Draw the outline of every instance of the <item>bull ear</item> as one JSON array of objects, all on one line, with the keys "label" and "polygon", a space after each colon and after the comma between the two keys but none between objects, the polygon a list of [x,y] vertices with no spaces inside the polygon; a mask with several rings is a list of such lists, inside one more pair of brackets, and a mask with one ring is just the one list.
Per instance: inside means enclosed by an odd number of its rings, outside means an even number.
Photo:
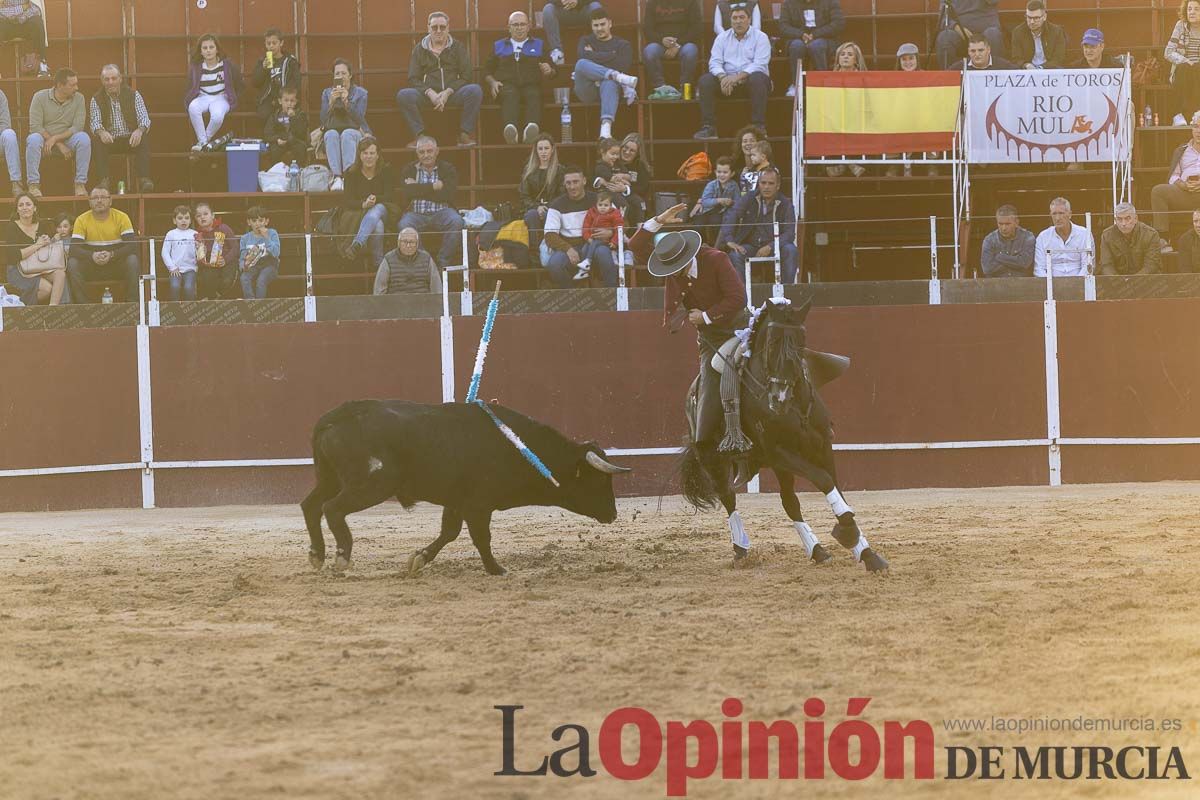
[{"label": "bull ear", "polygon": [[812,300],[810,297],[798,310],[798,314],[801,322],[803,323],[811,309],[812,304]]},{"label": "bull ear", "polygon": [[585,457],[588,464],[600,472],[611,475],[631,472],[632,468],[618,466],[609,462],[592,450],[587,450]]}]

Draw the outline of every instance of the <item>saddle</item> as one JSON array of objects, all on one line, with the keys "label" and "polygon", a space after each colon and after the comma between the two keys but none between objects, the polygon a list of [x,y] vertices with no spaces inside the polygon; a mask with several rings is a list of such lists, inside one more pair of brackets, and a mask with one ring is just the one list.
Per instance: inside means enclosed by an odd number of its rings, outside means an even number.
[{"label": "saddle", "polygon": [[[806,349],[804,356],[810,379],[815,390],[836,379],[846,372],[850,364],[850,357]],[[741,371],[745,361],[745,355],[741,348],[737,337],[731,337],[721,346],[711,362],[714,369],[719,373],[723,373],[725,369],[731,366]]]}]

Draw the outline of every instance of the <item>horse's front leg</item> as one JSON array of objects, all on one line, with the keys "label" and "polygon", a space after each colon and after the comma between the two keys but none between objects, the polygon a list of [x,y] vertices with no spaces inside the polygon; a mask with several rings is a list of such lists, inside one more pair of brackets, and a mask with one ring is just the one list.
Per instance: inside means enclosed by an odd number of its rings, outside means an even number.
[{"label": "horse's front leg", "polygon": [[735,562],[745,557],[748,553],[750,546],[750,540],[740,515],[736,508],[736,496],[732,489],[727,484],[717,484],[722,487],[718,492],[718,496],[727,514],[727,522],[729,527]]},{"label": "horse's front leg", "polygon": [[831,560],[832,556],[820,543],[810,525],[804,520],[799,501],[794,490],[794,477],[792,473],[779,467],[772,468],[779,483],[780,488],[779,492],[784,509],[792,521],[806,551],[806,555],[814,564],[824,564]]}]

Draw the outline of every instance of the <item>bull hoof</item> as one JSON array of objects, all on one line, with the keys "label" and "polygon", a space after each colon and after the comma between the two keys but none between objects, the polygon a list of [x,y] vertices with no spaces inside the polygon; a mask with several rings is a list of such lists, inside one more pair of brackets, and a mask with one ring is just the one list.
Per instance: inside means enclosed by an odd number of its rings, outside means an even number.
[{"label": "bull hoof", "polygon": [[332,569],[334,573],[338,574],[342,573],[351,568],[352,564],[350,559],[341,554],[338,554],[333,565]]},{"label": "bull hoof", "polygon": [[310,565],[314,571],[319,571],[323,568],[325,560],[324,555],[319,555],[313,552],[309,552],[308,557]]},{"label": "bull hoof", "polygon": [[749,551],[747,549],[735,544],[733,545],[734,557],[734,562],[739,561],[745,558],[749,555]]},{"label": "bull hoof", "polygon": [[889,564],[884,558],[868,547],[861,553],[861,561],[865,566],[868,573],[873,573],[885,576],[889,574]]},{"label": "bull hoof", "polygon": [[507,574],[507,570],[498,564],[491,566],[485,566],[485,571],[492,576],[503,576]]},{"label": "bull hoof", "polygon": [[827,549],[824,548],[823,545],[818,543],[813,548],[811,559],[812,563],[819,565],[826,564],[832,560],[832,556]]},{"label": "bull hoof", "polygon": [[428,563],[423,550],[418,550],[409,559],[407,565],[407,571],[410,576],[414,576],[420,572],[423,567]]}]

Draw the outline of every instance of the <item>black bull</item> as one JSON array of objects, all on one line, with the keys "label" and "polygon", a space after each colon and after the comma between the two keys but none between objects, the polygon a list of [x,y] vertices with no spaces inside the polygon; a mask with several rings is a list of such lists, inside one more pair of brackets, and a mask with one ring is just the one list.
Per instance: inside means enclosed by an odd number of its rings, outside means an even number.
[{"label": "black bull", "polygon": [[543,461],[560,485],[556,487],[542,475],[511,444],[483,409],[473,404],[424,405],[398,400],[361,400],[346,403],[322,416],[314,428],[312,442],[317,485],[301,504],[311,541],[310,562],[317,570],[324,565],[325,548],[320,519],[325,518],[338,544],[334,570],[349,568],[353,542],[345,517],[394,497],[407,509],[420,500],[444,507],[438,539],[410,556],[408,572],[416,573],[459,535],[464,522],[489,574],[505,574],[490,552],[490,520],[494,511],[534,505],[559,507],[610,524],[617,516],[611,476],[630,470],[608,463],[604,451],[593,443],[575,443],[551,428],[500,405],[488,406]]}]

